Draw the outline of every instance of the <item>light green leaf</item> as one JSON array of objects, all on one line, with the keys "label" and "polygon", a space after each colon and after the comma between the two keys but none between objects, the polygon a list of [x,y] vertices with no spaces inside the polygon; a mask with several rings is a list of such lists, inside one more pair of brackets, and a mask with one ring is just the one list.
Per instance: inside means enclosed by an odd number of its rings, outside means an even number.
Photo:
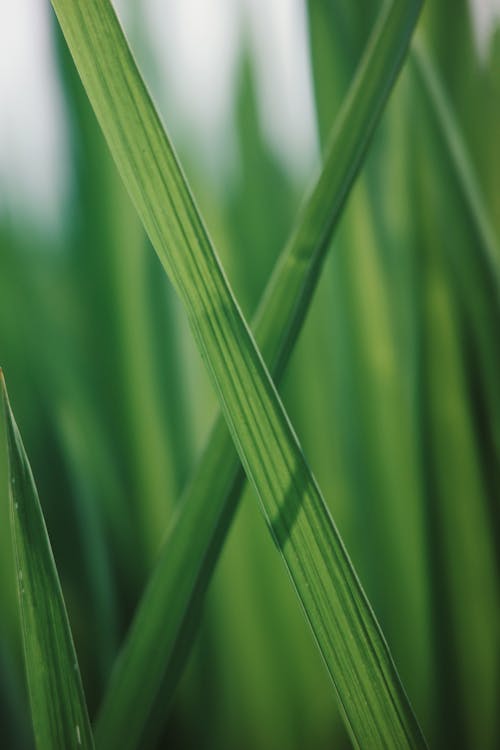
[{"label": "light green leaf", "polygon": [[0,376],[8,446],[11,521],[27,678],[36,743],[39,750],[61,750],[93,748],[93,740],[73,641],[55,564],[33,476],[9,402],[1,369]]},{"label": "light green leaf", "polygon": [[[256,490],[274,538],[282,554],[305,613],[337,691],[353,744],[364,747],[423,747],[425,743],[404,692],[385,641],[288,420],[272,382],[232,294],[173,151],[133,59],[109,1],[97,0],[81,5],[71,0],[53,0],[54,8],[92,104],[116,162],[150,238],[187,311],[193,334],[211,375],[241,461]],[[400,43],[402,57],[420,5],[416,3],[389,5],[378,27],[399,33],[396,39],[388,33],[389,41]],[[346,154],[359,126],[357,121],[339,150],[339,170],[356,166]],[[302,261],[300,249],[307,235],[299,237],[295,272],[299,273]],[[377,80],[382,56],[377,54],[376,64],[366,74]],[[370,111],[375,117],[382,102],[365,98]],[[323,204],[320,200],[310,215],[314,222]],[[387,39],[382,33],[374,41],[383,47]]]}]

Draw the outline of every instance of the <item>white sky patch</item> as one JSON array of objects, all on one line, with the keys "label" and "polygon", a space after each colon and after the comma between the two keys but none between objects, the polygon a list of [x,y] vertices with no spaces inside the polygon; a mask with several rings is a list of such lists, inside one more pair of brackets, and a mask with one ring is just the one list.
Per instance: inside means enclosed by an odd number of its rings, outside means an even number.
[{"label": "white sky patch", "polygon": [[303,0],[191,0],[145,0],[146,17],[161,74],[169,90],[170,100],[193,129],[205,150],[217,158],[217,152],[231,150],[230,136],[238,67],[241,61],[241,42],[245,39],[249,40],[254,59],[259,109],[263,130],[271,145],[292,172],[302,174],[308,170],[317,154],[317,144],[312,87],[310,71],[305,6]]},{"label": "white sky patch", "polygon": [[37,221],[50,225],[56,222],[59,216],[62,195],[67,177],[67,144],[64,111],[57,76],[51,37],[49,3],[38,0],[18,0],[9,3],[4,0],[0,4],[0,211],[3,203],[15,212],[27,213]]},{"label": "white sky patch", "polygon": [[495,31],[500,23],[500,0],[469,0],[473,18],[475,36],[478,53],[482,62],[486,64],[489,56],[492,39]]},{"label": "white sky patch", "polygon": [[238,8],[234,0],[144,0],[144,6],[148,36],[151,40],[163,85],[168,91],[167,99],[176,121],[173,126],[189,125],[202,147],[209,153],[222,148],[230,122],[239,39]]},{"label": "white sky patch", "polygon": [[242,0],[249,26],[252,49],[255,58],[259,99],[262,119],[265,132],[277,152],[292,169],[300,174],[309,169],[318,152],[314,107],[305,6],[303,0]]},{"label": "white sky patch", "polygon": [[[147,43],[151,44],[160,75],[159,100],[168,103],[172,128],[189,127],[209,159],[222,161],[232,150],[234,100],[242,40],[249,40],[254,58],[259,109],[263,130],[273,148],[294,174],[303,175],[317,156],[317,146],[304,0],[134,0],[114,0],[125,23],[132,23],[134,17],[144,21]],[[19,0],[7,2],[0,0],[0,211],[3,201],[12,210],[27,212],[36,220],[51,224],[60,217],[64,192],[69,180],[69,154],[64,106],[53,45],[49,3],[38,0]]]},{"label": "white sky patch", "polygon": [[[242,36],[242,23],[246,25],[255,61],[260,114],[264,131],[275,150],[294,172],[304,173],[317,156],[317,146],[304,0],[133,0],[115,0],[121,15],[127,20],[132,3],[140,3],[165,89],[178,114],[177,124],[188,123],[199,140],[201,147],[216,159],[231,149],[230,131]],[[68,179],[68,155],[66,122],[51,36],[49,3],[38,0],[0,1],[0,211],[4,202],[14,210],[29,211],[32,217],[50,224],[60,216],[63,195]],[[470,0],[479,56],[486,63],[493,34],[500,21],[500,0]]]}]

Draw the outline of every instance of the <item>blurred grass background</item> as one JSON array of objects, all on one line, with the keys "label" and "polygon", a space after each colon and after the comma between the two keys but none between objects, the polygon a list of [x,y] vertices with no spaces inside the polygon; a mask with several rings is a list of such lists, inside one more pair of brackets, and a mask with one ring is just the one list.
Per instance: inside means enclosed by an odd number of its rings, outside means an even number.
[{"label": "blurred grass background", "polygon": [[[499,543],[500,539],[500,368],[498,242],[500,231],[500,41],[492,19],[487,36],[465,0],[437,0],[425,8],[418,33],[428,46],[479,185],[481,206],[493,227],[488,242],[452,153],[420,56],[411,52],[347,207],[283,387],[285,404],[378,617],[424,731],[433,747],[496,748],[500,743]],[[54,107],[57,161],[62,183],[53,211],[19,188],[16,174],[3,167],[0,185],[0,359],[36,477],[69,612],[91,713],[95,713],[115,655],[181,490],[199,454],[215,411],[215,399],[176,301],[119,180],[59,32],[47,6],[48,55],[60,106]],[[204,36],[175,1],[165,4],[156,26],[141,0],[121,0],[119,8],[136,53],[164,116],[245,316],[251,314],[289,230],[302,195],[319,160],[322,139],[338,111],[380,4],[321,0],[293,2],[295,26],[277,15],[265,51],[265,26],[273,14],[263,3],[238,16],[239,30],[219,24],[228,58],[213,64],[211,87],[191,88],[173,32],[183,22],[189,59],[203,59]],[[200,624],[199,636],[160,745],[187,748],[315,748],[348,746],[329,682],[254,499],[247,490],[215,575]],[[0,458],[0,745],[13,749],[31,747],[12,568],[4,454]],[[286,79],[274,74],[282,36],[299,46],[288,88],[296,86],[296,109],[286,109]],[[280,102],[290,127],[288,142],[275,123]],[[235,1],[216,4],[220,18],[237,16]],[[203,98],[220,103],[218,118],[203,112]],[[268,91],[271,82],[279,86],[274,114]],[[200,108],[182,105],[189,92]],[[10,148],[5,128],[2,154]],[[20,84],[15,96],[30,95]]]}]

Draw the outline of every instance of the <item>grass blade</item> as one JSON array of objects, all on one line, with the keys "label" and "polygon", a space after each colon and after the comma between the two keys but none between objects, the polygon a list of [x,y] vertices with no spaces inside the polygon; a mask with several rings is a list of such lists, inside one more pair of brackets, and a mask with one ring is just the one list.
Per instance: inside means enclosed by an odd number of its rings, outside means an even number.
[{"label": "grass blade", "polygon": [[[96,724],[96,742],[100,747],[124,746],[134,747],[161,684],[161,703],[164,708],[170,701],[191,645],[191,635],[197,623],[196,614],[232,519],[243,481],[243,475],[224,420],[220,417],[207,443],[207,447],[182,499],[180,510],[171,524],[159,558],[117,663]],[[359,164],[377,119],[368,107],[363,112],[367,93],[373,99],[384,101],[401,63],[404,43],[398,34],[395,47],[389,45],[384,49],[385,61],[375,85],[369,73],[378,46],[371,43],[363,57],[355,83],[355,93],[346,103],[338,124],[333,128],[327,148],[322,173],[297,219],[296,229],[284,250],[269,281],[254,322],[253,329],[262,353],[276,381],[280,379],[308,308],[327,249],[342,206],[356,173],[351,164]],[[339,155],[345,147],[345,132],[352,133],[357,123],[358,128],[341,163]],[[123,714],[129,717],[126,733],[118,732]],[[139,698],[132,687],[137,678],[143,687]]]},{"label": "grass blade", "polygon": [[[112,153],[151,240],[186,309],[193,334],[209,370],[242,463],[257,492],[272,533],[277,542],[340,699],[347,726],[357,747],[421,747],[426,745],[403,690],[384,639],[314,479],[306,463],[273,384],[228,285],[174,153],[135,64],[110,3],[100,0],[82,6],[68,0],[54,0],[53,4],[69,46]],[[402,29],[411,32],[420,4],[396,4],[388,8],[387,25],[400,42]],[[345,150],[356,132],[346,133]],[[381,102],[368,102],[375,114]],[[401,57],[409,39],[405,36]],[[376,65],[371,75],[379,73]]]},{"label": "grass blade", "polygon": [[37,492],[27,457],[10,407],[3,377],[0,370],[0,376],[6,423],[9,463],[11,524],[14,547],[22,630],[32,717],[37,747],[43,750],[50,748],[64,750],[71,748],[93,748],[93,741],[75,650],[57,573]]}]

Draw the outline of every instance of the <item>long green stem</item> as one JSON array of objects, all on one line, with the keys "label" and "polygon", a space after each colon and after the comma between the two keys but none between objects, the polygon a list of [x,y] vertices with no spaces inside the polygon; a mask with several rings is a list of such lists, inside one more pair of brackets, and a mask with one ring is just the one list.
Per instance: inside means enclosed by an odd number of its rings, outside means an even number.
[{"label": "long green stem", "polygon": [[[404,692],[385,641],[315,481],[309,469],[264,363],[232,294],[170,144],[142,80],[109,1],[95,0],[82,6],[72,0],[53,0],[53,5],[95,111],[116,162],[154,246],[186,309],[195,340],[207,365],[241,461],[259,497],[263,511],[281,553],[338,694],[348,730],[356,747],[423,747],[425,743]],[[357,98],[353,88],[345,111],[351,112],[352,128],[338,124],[342,137],[336,147],[338,171],[353,177],[367,142],[358,138],[367,118],[374,122],[388,93],[393,76],[383,76],[385,66],[395,73],[403,57],[420,8],[419,2],[395,3],[386,8],[371,42],[375,49],[370,69],[361,70],[368,83],[364,97]],[[307,214],[313,226],[320,222],[326,205],[330,216],[336,214],[325,195],[337,178],[323,173]],[[311,224],[301,225],[293,239],[296,249],[290,273],[300,282],[309,254]],[[129,716],[121,714],[125,738],[129,729]],[[339,208],[345,199],[345,190],[339,194]],[[293,294],[294,305],[302,302]],[[392,52],[387,63],[386,48]],[[318,246],[325,241],[326,228]]]}]

